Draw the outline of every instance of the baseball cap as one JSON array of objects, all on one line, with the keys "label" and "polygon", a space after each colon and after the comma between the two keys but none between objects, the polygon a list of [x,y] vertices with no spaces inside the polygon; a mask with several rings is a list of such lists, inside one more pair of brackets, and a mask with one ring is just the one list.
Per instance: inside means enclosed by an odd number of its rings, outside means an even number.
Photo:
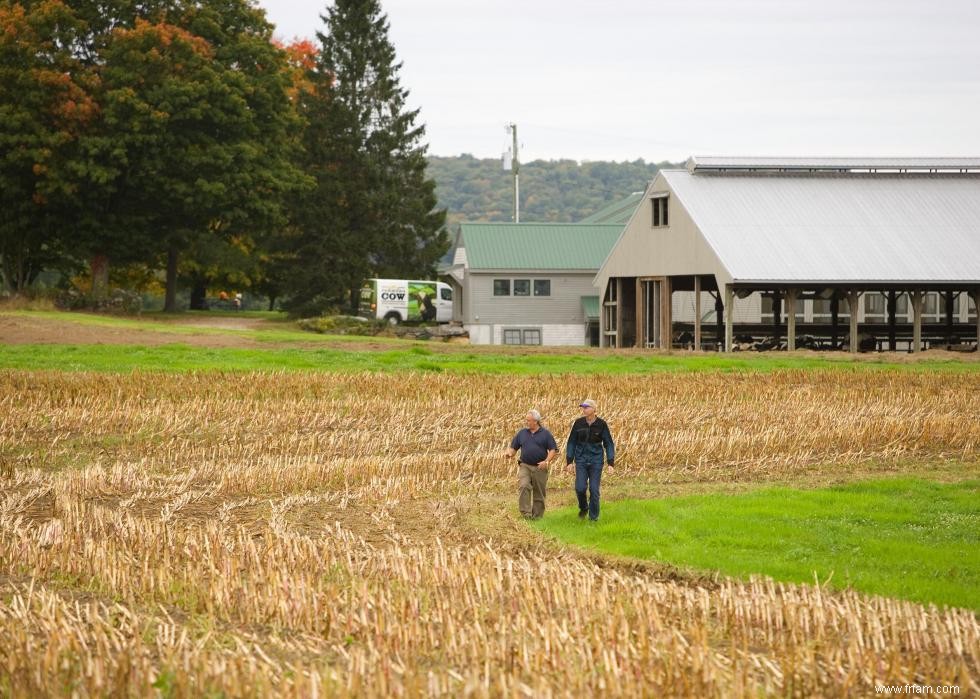
[{"label": "baseball cap", "polygon": [[590,407],[594,408],[596,407],[596,403],[594,400],[590,399],[586,399],[579,404],[579,407]]}]

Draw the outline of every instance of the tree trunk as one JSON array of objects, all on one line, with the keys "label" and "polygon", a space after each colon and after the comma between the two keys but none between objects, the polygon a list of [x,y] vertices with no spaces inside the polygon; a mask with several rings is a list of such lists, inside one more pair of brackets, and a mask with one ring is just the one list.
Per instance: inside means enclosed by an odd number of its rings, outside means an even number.
[{"label": "tree trunk", "polygon": [[173,313],[177,311],[176,304],[176,293],[178,262],[178,250],[175,244],[172,244],[168,251],[166,278],[166,286],[164,312]]},{"label": "tree trunk", "polygon": [[208,279],[202,276],[196,276],[191,290],[190,301],[190,310],[208,310],[209,308],[206,299],[207,293]]},{"label": "tree trunk", "polygon": [[93,304],[98,305],[106,301],[108,297],[109,281],[109,259],[106,255],[100,254],[96,254],[90,260],[91,284],[91,297]]},{"label": "tree trunk", "polygon": [[268,310],[270,311],[274,311],[275,309],[276,296],[271,294],[270,293],[269,300],[269,305]]},{"label": "tree trunk", "polygon": [[350,315],[354,316],[358,315],[360,295],[360,286],[352,284],[350,292]]}]

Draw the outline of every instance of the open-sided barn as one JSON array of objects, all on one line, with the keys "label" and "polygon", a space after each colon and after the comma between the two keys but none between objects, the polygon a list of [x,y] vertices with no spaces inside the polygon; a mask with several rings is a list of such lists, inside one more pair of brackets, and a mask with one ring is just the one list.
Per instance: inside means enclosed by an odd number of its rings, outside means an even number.
[{"label": "open-sided barn", "polygon": [[670,347],[684,334],[690,346],[735,348],[736,341],[784,343],[791,350],[804,335],[809,346],[859,348],[863,336],[869,347],[921,349],[926,344],[963,345],[980,337],[980,159],[954,158],[795,159],[797,158],[691,158],[684,169],[659,171],[594,280],[602,299],[601,338],[605,346]]}]

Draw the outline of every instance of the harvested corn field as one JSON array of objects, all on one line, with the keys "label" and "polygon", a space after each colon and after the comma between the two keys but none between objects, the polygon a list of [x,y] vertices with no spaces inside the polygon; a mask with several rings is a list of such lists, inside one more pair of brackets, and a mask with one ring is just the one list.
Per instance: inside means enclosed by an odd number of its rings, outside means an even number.
[{"label": "harvested corn field", "polygon": [[[596,396],[617,435],[617,473],[604,484],[607,499],[742,488],[772,482],[823,483],[897,471],[947,477],[976,476],[980,443],[980,375],[967,373],[832,370],[526,378],[434,374],[279,374],[273,373],[125,374],[3,372],[0,381],[0,695],[104,695],[386,696],[783,695],[873,695],[875,684],[956,684],[964,695],[980,691],[980,626],[975,613],[835,590],[825,585],[784,585],[762,578],[745,581],[571,552],[535,534],[516,517],[514,464],[500,455],[527,407],[538,407],[560,441],[582,396]],[[570,483],[555,473],[548,507],[572,502]]]}]

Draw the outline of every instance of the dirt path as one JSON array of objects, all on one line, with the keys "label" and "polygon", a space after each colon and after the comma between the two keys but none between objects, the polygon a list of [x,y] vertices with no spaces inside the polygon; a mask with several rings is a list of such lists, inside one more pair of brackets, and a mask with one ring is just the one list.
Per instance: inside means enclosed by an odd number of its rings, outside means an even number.
[{"label": "dirt path", "polygon": [[[165,323],[147,323],[146,328],[116,327],[109,325],[90,325],[68,321],[57,318],[44,318],[28,316],[0,316],[0,344],[124,344],[157,346],[166,344],[181,343],[204,347],[220,348],[231,347],[258,347],[262,344],[245,335],[239,336],[229,333],[191,333],[170,331]],[[202,328],[245,329],[257,329],[262,321],[246,320],[232,322],[253,324],[249,327],[211,324],[226,319],[201,319],[205,322],[197,322],[173,322],[174,326],[197,326]]]}]

